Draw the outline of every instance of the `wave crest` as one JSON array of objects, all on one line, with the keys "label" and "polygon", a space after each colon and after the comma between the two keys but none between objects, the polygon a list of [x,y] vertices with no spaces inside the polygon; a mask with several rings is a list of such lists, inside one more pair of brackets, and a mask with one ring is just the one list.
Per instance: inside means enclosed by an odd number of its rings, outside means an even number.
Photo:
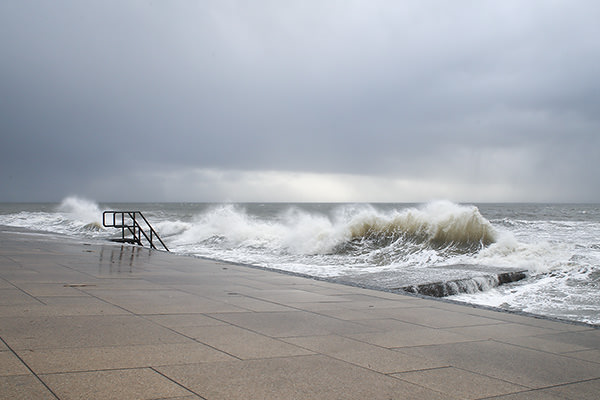
[{"label": "wave crest", "polygon": [[445,201],[433,202],[420,209],[411,208],[400,211],[391,216],[371,215],[365,218],[353,222],[349,227],[351,241],[370,241],[382,245],[388,245],[399,241],[425,245],[435,249],[454,248],[462,250],[475,251],[496,242],[496,233],[489,221],[483,217],[475,206],[463,206]]},{"label": "wave crest", "polygon": [[95,223],[100,224],[102,212],[101,212],[98,204],[92,201],[75,196],[71,196],[64,199],[58,207],[59,212],[70,214],[73,219],[79,220],[85,223]]}]

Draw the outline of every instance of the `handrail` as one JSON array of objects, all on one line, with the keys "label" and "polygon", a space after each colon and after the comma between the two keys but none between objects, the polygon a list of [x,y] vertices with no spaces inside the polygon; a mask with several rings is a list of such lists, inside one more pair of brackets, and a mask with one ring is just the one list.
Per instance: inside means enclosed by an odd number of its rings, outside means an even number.
[{"label": "handrail", "polygon": [[[167,247],[145,217],[140,211],[103,211],[103,226],[108,227],[121,228],[122,237],[117,241],[124,242],[134,243],[142,246],[142,235],[146,240],[152,249],[157,249],[153,241],[154,237],[158,240],[166,251],[169,251]],[[139,216],[145,223],[149,232],[149,236],[140,224],[137,216]],[[125,228],[133,237],[130,239],[125,237]],[[107,222],[107,214],[109,218]]]}]

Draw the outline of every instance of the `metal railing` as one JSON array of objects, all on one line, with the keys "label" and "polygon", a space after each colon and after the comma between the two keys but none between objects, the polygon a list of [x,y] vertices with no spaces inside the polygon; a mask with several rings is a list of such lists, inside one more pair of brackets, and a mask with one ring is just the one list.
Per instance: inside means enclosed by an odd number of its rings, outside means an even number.
[{"label": "metal railing", "polygon": [[[147,241],[152,249],[158,249],[154,244],[155,239],[159,242],[166,251],[169,251],[165,244],[144,216],[140,211],[103,211],[103,226],[117,228],[121,229],[121,238],[114,241],[137,244],[143,246],[142,237]],[[145,223],[145,229],[140,224],[141,222]],[[126,237],[126,230],[128,231],[127,236],[132,235],[132,237]]]}]

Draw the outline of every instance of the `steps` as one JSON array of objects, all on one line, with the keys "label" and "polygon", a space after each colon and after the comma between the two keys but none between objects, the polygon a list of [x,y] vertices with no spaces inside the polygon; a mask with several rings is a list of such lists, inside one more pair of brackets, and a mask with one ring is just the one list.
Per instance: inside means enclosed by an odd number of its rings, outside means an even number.
[{"label": "steps", "polygon": [[116,242],[125,243],[136,244],[143,246],[144,241],[153,249],[158,249],[155,244],[157,241],[167,253],[169,250],[165,244],[143,214],[139,211],[116,211],[112,210],[103,212],[103,226],[121,229],[121,238],[111,239]]}]

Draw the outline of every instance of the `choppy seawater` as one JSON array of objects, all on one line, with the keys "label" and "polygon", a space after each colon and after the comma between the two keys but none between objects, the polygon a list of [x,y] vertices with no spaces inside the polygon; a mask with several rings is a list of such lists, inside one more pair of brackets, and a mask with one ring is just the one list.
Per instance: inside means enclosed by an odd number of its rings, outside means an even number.
[{"label": "choppy seawater", "polygon": [[[80,238],[105,240],[120,235],[116,229],[101,227],[103,210],[140,210],[147,217],[172,252],[255,265],[321,277],[363,282],[388,289],[412,279],[422,283],[463,277],[464,269],[486,268],[527,270],[527,278],[522,281],[449,297],[454,300],[600,325],[600,204],[495,204],[461,205],[443,201],[421,204],[309,204],[303,203],[243,204],[170,203],[100,204],[71,196],[59,204],[0,204],[0,225],[28,228]],[[462,265],[457,273],[440,267]]]}]

